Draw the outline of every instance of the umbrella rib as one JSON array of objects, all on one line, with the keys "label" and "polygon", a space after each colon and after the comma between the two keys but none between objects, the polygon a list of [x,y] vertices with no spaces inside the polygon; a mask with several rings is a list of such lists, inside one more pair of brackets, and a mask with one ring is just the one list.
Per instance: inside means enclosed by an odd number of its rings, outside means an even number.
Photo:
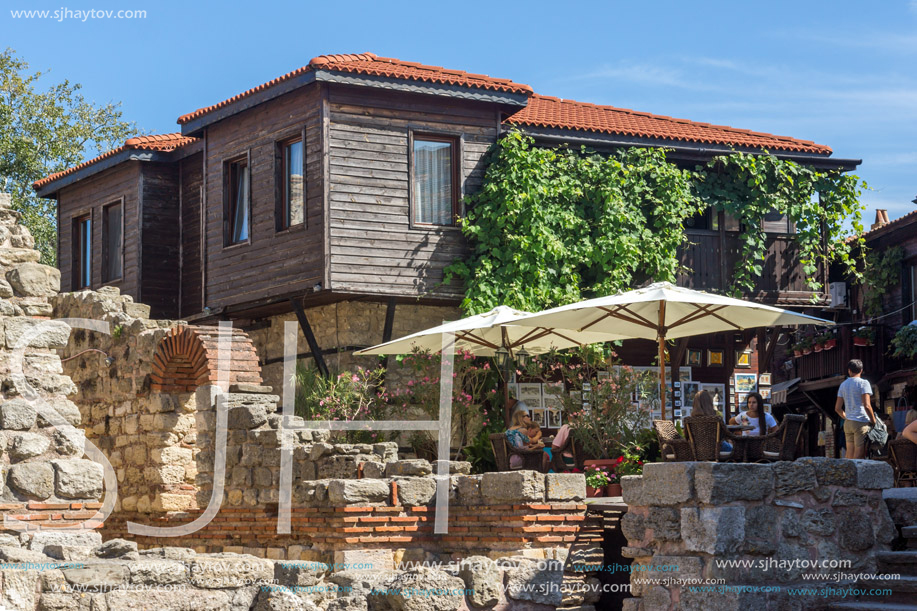
[{"label": "umbrella rib", "polygon": [[710,306],[705,306],[695,305],[696,310],[686,315],[680,319],[672,323],[668,328],[673,328],[693,321],[709,315],[714,315],[713,313],[723,309],[727,306],[724,305],[720,306],[714,310],[710,310]]},{"label": "umbrella rib", "polygon": [[470,331],[466,331],[456,334],[456,340],[463,340],[478,344],[482,346],[494,349],[498,349],[500,347],[488,341],[475,335]]},{"label": "umbrella rib", "polygon": [[[597,308],[606,313],[578,330],[581,332],[584,331],[590,327],[598,323],[607,318],[611,317],[641,326],[644,326],[653,329],[657,327],[638,314],[632,312],[624,306],[619,306],[615,311],[604,307]],[[623,310],[632,316],[624,316],[619,313]]]},{"label": "umbrella rib", "polygon": [[[521,337],[512,343],[511,347],[519,346],[529,341],[533,341],[541,338],[550,333],[550,331],[541,327],[533,328]],[[542,332],[541,335],[537,333]]]}]

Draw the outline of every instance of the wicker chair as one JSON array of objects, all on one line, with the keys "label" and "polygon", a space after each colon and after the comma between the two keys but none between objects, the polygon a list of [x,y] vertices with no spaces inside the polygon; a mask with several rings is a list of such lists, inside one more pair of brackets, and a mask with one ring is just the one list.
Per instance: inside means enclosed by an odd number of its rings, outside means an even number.
[{"label": "wicker chair", "polygon": [[515,469],[528,470],[543,471],[543,458],[544,452],[541,448],[531,449],[521,449],[513,447],[508,444],[504,433],[492,433],[489,437],[497,465],[499,471],[505,471],[516,470],[510,466],[510,458],[512,454],[519,455],[522,459],[523,463],[521,467]]},{"label": "wicker chair", "polygon": [[689,416],[684,419],[684,424],[691,450],[693,454],[693,460],[702,461],[716,461],[732,459],[734,452],[724,453],[720,451],[721,442],[727,438],[728,432],[725,427],[722,419],[718,416]]},{"label": "wicker chair", "polygon": [[665,420],[654,420],[653,425],[658,441],[662,460],[665,462],[677,462],[690,461],[694,459],[691,444],[679,434],[673,421]]},{"label": "wicker chair", "polygon": [[575,468],[582,470],[584,457],[582,452],[577,447],[572,431],[571,431],[564,446],[557,450],[552,449],[552,460],[550,465],[553,470],[557,473],[569,470],[571,468],[565,464],[562,456],[564,451],[570,451],[573,456]]},{"label": "wicker chair", "polygon": [[801,435],[806,419],[804,415],[788,414],[773,431],[765,435],[758,435],[734,437],[734,460],[740,462],[758,462],[791,461],[795,460],[797,452],[798,441]]},{"label": "wicker chair", "polygon": [[900,487],[902,483],[909,483],[912,485],[917,485],[917,445],[907,439],[902,438],[890,441],[888,445],[891,461],[894,468],[895,486]]}]

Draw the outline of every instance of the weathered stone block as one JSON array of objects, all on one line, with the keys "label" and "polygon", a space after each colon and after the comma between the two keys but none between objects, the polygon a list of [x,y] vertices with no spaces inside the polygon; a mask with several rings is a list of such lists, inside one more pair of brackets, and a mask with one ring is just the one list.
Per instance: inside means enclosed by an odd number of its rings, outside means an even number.
[{"label": "weathered stone block", "polygon": [[344,572],[345,567],[347,573],[356,572],[368,572],[391,571],[395,568],[393,555],[391,550],[381,549],[356,549],[350,550],[333,551],[333,567]]},{"label": "weathered stone block", "polygon": [[563,572],[562,563],[555,561],[538,561],[521,557],[514,557],[500,561],[505,571],[505,591],[508,598],[519,600],[524,600],[545,605],[560,606],[562,599],[561,584],[563,580]]},{"label": "weathered stone block", "polygon": [[881,461],[869,460],[853,460],[857,470],[857,486],[862,489],[885,489],[894,487],[894,471],[890,464]]},{"label": "weathered stone block", "polygon": [[642,490],[642,500],[648,505],[677,505],[693,499],[695,493],[694,484],[695,469],[698,463],[690,462],[678,462],[676,463],[649,463],[644,466]]},{"label": "weathered stone block", "polygon": [[362,473],[364,478],[375,479],[380,479],[385,477],[385,463],[374,461],[368,461],[363,463],[363,469]]},{"label": "weathered stone block", "polygon": [[872,521],[868,512],[864,509],[851,507],[841,507],[836,510],[837,526],[839,535],[838,540],[839,545],[844,549],[852,551],[865,551],[875,544],[875,536],[872,526]]},{"label": "weathered stone block", "polygon": [[803,457],[796,460],[797,463],[810,464],[815,468],[817,481],[820,486],[833,486],[852,487],[856,486],[856,468],[855,464],[848,460],[822,457]]},{"label": "weathered stone block", "polygon": [[12,288],[18,296],[35,297],[51,297],[57,295],[60,291],[60,270],[50,266],[31,262],[25,262],[6,273],[6,278]]},{"label": "weathered stone block", "polygon": [[481,493],[485,500],[499,503],[528,502],[544,501],[545,495],[545,480],[544,475],[535,471],[527,471],[499,472],[486,473],[482,475],[481,484]]},{"label": "weathered stone block", "polygon": [[545,477],[546,500],[551,501],[580,501],[586,498],[586,493],[585,478],[583,474],[577,473],[548,473]]},{"label": "weathered stone block", "polygon": [[728,507],[681,508],[681,536],[687,550],[704,552],[708,554],[717,555],[735,552],[741,549],[745,536],[745,507],[739,506],[726,506]]},{"label": "weathered stone block", "polygon": [[195,586],[201,588],[212,588],[216,589],[232,587],[239,587],[272,579],[274,575],[274,563],[268,560],[251,557],[253,556],[222,553],[196,557],[190,565],[190,582]]},{"label": "weathered stone block", "polygon": [[782,461],[771,465],[775,478],[775,491],[777,496],[788,496],[799,492],[816,488],[817,484],[815,467],[811,463]]},{"label": "weathered stone block", "polygon": [[429,461],[420,459],[414,459],[410,460],[401,460],[390,462],[385,465],[385,477],[408,476],[426,476],[432,474],[432,467]]},{"label": "weathered stone block", "polygon": [[624,476],[621,479],[623,501],[630,506],[646,506],[649,504],[643,493],[643,476]]},{"label": "weathered stone block", "polygon": [[801,519],[803,528],[809,533],[820,536],[828,536],[834,533],[836,527],[835,520],[835,515],[832,510],[825,508],[823,509],[809,509],[804,512]]},{"label": "weathered stone block", "polygon": [[8,485],[14,490],[30,497],[41,500],[46,499],[54,493],[54,471],[50,464],[42,462],[22,463],[13,465],[9,468]]},{"label": "weathered stone block", "polygon": [[451,478],[455,492],[455,500],[460,504],[468,506],[473,505],[480,505],[484,503],[481,491],[481,475],[472,475],[468,476],[454,476]]},{"label": "weathered stone block", "polygon": [[860,490],[852,489],[838,489],[835,492],[831,505],[836,507],[839,506],[866,506],[868,503],[868,495]]},{"label": "weathered stone block", "polygon": [[681,535],[680,517],[680,513],[677,508],[665,507],[650,507],[645,522],[645,527],[652,530],[654,539],[675,541],[680,539]]},{"label": "weathered stone block", "polygon": [[27,431],[35,425],[37,417],[37,411],[30,403],[23,399],[15,398],[4,402],[0,407],[0,428],[7,430]]},{"label": "weathered stone block", "polygon": [[56,483],[55,488],[57,496],[64,498],[85,499],[95,499],[101,497],[103,485],[103,466],[90,460],[76,459],[51,460],[56,472]]},{"label": "weathered stone block", "polygon": [[628,512],[621,519],[620,525],[622,532],[630,544],[642,544],[646,534],[645,517],[639,514]]},{"label": "weathered stone block", "polygon": [[188,569],[184,563],[176,560],[164,560],[132,562],[127,565],[130,571],[130,580],[132,584],[157,585],[187,583],[189,576]]},{"label": "weathered stone block", "polygon": [[413,477],[409,478],[396,478],[398,499],[401,504],[407,506],[411,506],[426,505],[432,503],[435,497],[436,489],[436,480],[428,477]]},{"label": "weathered stone block", "polygon": [[9,436],[7,446],[10,457],[15,460],[22,460],[40,455],[47,451],[50,446],[50,440],[43,434],[25,432]]},{"label": "weathered stone block", "polygon": [[66,346],[70,333],[70,328],[65,322],[19,317],[5,319],[4,325],[6,344],[8,348],[23,348],[27,347],[44,348],[58,348]]},{"label": "weathered stone block", "polygon": [[499,602],[503,584],[502,574],[494,561],[482,556],[471,556],[462,560],[459,565],[458,575],[464,582],[467,589],[472,590],[469,600],[474,607],[486,607],[495,605]]},{"label": "weathered stone block", "polygon": [[255,428],[264,424],[267,420],[267,410],[265,405],[261,403],[250,405],[246,405],[230,408],[228,415],[228,427],[231,429],[240,429],[247,430]]},{"label": "weathered stone block", "polygon": [[698,499],[703,503],[714,504],[722,504],[740,500],[760,500],[766,498],[774,489],[774,475],[770,465],[762,464],[720,463],[697,463],[694,474],[694,483]]},{"label": "weathered stone block", "polygon": [[328,485],[328,496],[329,502],[336,506],[363,503],[378,503],[387,501],[391,491],[389,483],[383,480],[376,480],[362,479],[360,480],[332,480]]}]

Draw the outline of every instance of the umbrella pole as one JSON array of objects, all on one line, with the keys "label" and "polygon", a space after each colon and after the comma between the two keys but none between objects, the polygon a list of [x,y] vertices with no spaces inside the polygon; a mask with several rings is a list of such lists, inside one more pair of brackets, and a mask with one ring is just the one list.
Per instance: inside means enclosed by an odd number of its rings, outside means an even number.
[{"label": "umbrella pole", "polygon": [[661,412],[662,420],[666,420],[666,387],[665,364],[664,358],[665,344],[665,338],[661,336],[658,339],[659,376],[660,388]]},{"label": "umbrella pole", "polygon": [[662,420],[666,420],[666,390],[665,367],[665,339],[666,329],[665,325],[666,305],[666,301],[660,299],[659,306],[658,337],[657,335],[660,383],[661,416]]}]

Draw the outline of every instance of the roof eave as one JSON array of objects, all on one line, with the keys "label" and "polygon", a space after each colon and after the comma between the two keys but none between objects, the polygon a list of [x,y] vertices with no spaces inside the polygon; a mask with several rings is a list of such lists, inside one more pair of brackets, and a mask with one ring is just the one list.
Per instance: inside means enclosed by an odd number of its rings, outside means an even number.
[{"label": "roof eave", "polygon": [[490,90],[473,87],[415,81],[370,75],[363,75],[318,69],[309,71],[197,117],[181,125],[181,133],[185,136],[200,136],[204,128],[217,122],[288,93],[313,82],[324,82],[367,87],[403,92],[427,94],[475,101],[496,103],[521,108],[527,104],[529,94]]},{"label": "roof eave", "polygon": [[168,161],[169,152],[140,149],[126,149],[54,180],[36,189],[37,197],[56,199],[57,192],[67,186],[122,163],[129,161]]},{"label": "roof eave", "polygon": [[[564,128],[552,128],[524,125],[519,125],[520,129],[537,139],[601,148],[615,148],[636,146],[672,149],[674,159],[690,161],[703,161],[719,155],[729,154],[737,151],[760,155],[761,149],[677,140],[620,135]],[[863,160],[834,158],[828,153],[819,153],[779,150],[768,150],[777,158],[786,159],[821,169],[844,171],[851,171],[861,164]],[[513,128],[512,123],[504,123],[501,129],[502,134]]]}]

